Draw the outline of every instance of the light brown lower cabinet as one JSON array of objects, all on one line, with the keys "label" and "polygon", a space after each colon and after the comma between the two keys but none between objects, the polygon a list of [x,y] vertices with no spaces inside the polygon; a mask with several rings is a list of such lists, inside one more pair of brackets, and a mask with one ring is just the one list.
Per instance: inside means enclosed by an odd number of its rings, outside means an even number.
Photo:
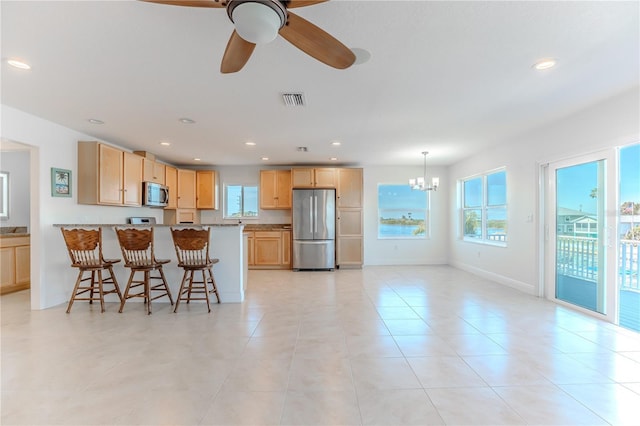
[{"label": "light brown lower cabinet", "polygon": [[245,232],[248,236],[248,265],[250,269],[290,269],[291,265],[291,231],[287,230],[272,230],[268,231],[249,231]]},{"label": "light brown lower cabinet", "polygon": [[337,265],[341,268],[362,268],[363,262],[363,218],[362,209],[356,208],[349,208],[345,209],[339,209],[337,213],[337,232],[336,251]]},{"label": "light brown lower cabinet", "polygon": [[0,294],[5,294],[30,288],[30,236],[22,237],[8,237],[0,238]]}]

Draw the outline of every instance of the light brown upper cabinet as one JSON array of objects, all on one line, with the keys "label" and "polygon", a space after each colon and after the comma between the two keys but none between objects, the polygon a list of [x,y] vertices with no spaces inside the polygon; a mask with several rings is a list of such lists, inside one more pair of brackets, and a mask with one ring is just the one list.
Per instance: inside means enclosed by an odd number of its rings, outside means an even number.
[{"label": "light brown upper cabinet", "polygon": [[177,185],[178,189],[177,194],[177,209],[196,209],[196,171],[184,169],[177,169]]},{"label": "light brown upper cabinet", "polygon": [[293,188],[335,188],[336,186],[337,175],[336,168],[292,168],[292,184]]},{"label": "light brown upper cabinet", "polygon": [[218,209],[218,191],[217,189],[218,185],[217,172],[212,170],[197,170],[196,175],[197,188],[196,197],[196,208],[214,210]]},{"label": "light brown upper cabinet", "polygon": [[148,182],[152,182],[164,185],[166,181],[165,172],[165,165],[149,159],[143,157],[143,181]]},{"label": "light brown upper cabinet", "polygon": [[291,190],[291,170],[260,170],[260,209],[289,209],[292,207]]},{"label": "light brown upper cabinet", "polygon": [[362,208],[363,196],[363,172],[361,168],[340,168],[338,171],[337,200],[337,208]]},{"label": "light brown upper cabinet", "polygon": [[85,204],[140,206],[142,199],[142,157],[132,153],[123,151],[108,145],[92,141],[79,141],[78,146],[78,203]]},{"label": "light brown upper cabinet", "polygon": [[165,166],[165,184],[169,189],[169,197],[167,205],[164,209],[177,209],[177,194],[178,190],[177,177],[177,168],[170,166]]}]

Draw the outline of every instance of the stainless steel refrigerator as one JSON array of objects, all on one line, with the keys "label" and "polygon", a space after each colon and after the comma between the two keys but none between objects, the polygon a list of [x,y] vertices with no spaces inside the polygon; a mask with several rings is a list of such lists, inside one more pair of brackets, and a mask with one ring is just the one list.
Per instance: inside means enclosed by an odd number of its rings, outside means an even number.
[{"label": "stainless steel refrigerator", "polygon": [[293,235],[293,271],[305,270],[335,269],[335,189],[293,189],[293,195],[292,227]]}]

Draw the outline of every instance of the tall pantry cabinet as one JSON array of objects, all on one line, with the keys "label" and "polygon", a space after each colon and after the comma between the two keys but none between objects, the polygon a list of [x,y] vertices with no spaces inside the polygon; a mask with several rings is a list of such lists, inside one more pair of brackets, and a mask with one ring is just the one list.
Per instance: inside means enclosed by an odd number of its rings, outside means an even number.
[{"label": "tall pantry cabinet", "polygon": [[337,168],[336,204],[337,242],[336,255],[337,265],[341,268],[361,268],[363,264],[363,170],[359,168]]}]

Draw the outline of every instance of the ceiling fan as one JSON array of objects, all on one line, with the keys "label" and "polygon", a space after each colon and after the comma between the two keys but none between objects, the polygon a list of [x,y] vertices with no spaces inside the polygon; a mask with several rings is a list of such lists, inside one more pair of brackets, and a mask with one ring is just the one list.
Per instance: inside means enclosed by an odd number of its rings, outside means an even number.
[{"label": "ceiling fan", "polygon": [[278,34],[302,51],[322,62],[337,69],[346,69],[355,62],[355,55],[351,50],[331,35],[305,19],[289,11],[289,9],[313,5],[325,2],[329,0],[141,0],[147,2],[181,6],[212,8],[226,8],[227,15],[234,24],[235,28],[227,44],[221,64],[221,73],[232,73],[241,70],[248,60],[257,44],[267,43],[276,38]]}]

